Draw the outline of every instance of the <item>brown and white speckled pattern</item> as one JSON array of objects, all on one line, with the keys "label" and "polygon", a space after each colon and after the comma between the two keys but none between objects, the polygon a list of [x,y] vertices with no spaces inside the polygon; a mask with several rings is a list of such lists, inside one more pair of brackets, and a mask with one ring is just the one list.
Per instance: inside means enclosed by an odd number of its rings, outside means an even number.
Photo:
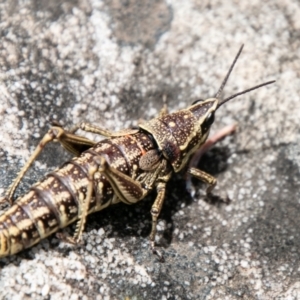
[{"label": "brown and white speckled pattern", "polygon": [[[92,198],[89,203],[88,213],[96,212],[121,201],[131,204],[141,200],[153,189],[158,178],[170,173],[171,169],[169,164],[164,164],[165,168],[158,173],[154,171],[145,171],[139,168],[139,161],[143,154],[157,147],[150,135],[144,132],[138,132],[134,134],[107,139],[98,143],[81,154],[78,158],[74,158],[62,167],[48,174],[44,180],[35,184],[28,193],[16,200],[14,204],[0,217],[0,256],[12,255],[37,243],[44,238],[78,220],[82,213],[82,207],[88,192],[90,170],[95,164],[95,157],[103,157],[108,166],[134,180],[139,188],[127,181],[116,178],[112,181],[107,177],[112,175],[97,172],[92,184]],[[146,190],[143,186],[144,181],[148,182]],[[116,181],[118,188],[112,183]]]},{"label": "brown and white speckled pattern", "polygon": [[[109,134],[111,137],[99,142],[82,152],[79,157],[74,158],[49,174],[41,182],[37,182],[24,196],[18,198],[13,204],[0,218],[0,257],[12,255],[32,246],[53,233],[67,226],[77,220],[85,218],[87,214],[99,211],[113,204],[121,202],[128,204],[134,204],[144,199],[151,191],[156,189],[159,197],[159,185],[163,184],[164,189],[172,174],[177,173],[188,165],[188,160],[205,142],[214,119],[214,115],[219,103],[219,99],[213,98],[206,100],[198,101],[187,108],[171,114],[166,112],[151,120],[140,125],[138,129],[131,131]],[[100,164],[105,164],[106,166],[97,165],[95,174],[90,178],[92,169],[96,163],[95,159],[104,159]],[[157,159],[147,164],[146,160],[141,160],[146,156],[153,156],[153,150]],[[157,210],[159,215],[161,207],[155,204],[150,211]],[[154,241],[156,229],[150,234],[150,241]],[[85,203],[88,204],[86,213],[83,214]]]},{"label": "brown and white speckled pattern", "polygon": [[[300,55],[299,22],[300,9],[298,1],[165,1],[158,10],[143,0],[143,14],[139,15],[140,7],[128,7],[136,2],[119,2],[111,8],[109,2],[91,1],[1,1],[0,88],[0,133],[1,147],[0,194],[9,185],[47,128],[51,117],[71,127],[82,120],[117,130],[137,124],[139,118],[149,119],[156,115],[163,105],[163,95],[167,95],[167,103],[171,112],[184,107],[199,98],[207,98],[214,95],[234,55],[241,44],[245,42],[245,49],[223,93],[226,96],[268,79],[277,79],[277,84],[226,104],[217,112],[214,130],[237,121],[239,129],[236,135],[217,145],[206,157],[201,166],[218,177],[218,192],[227,192],[232,200],[229,205],[205,203],[203,185],[196,185],[197,195],[192,199],[185,193],[183,180],[175,179],[169,183],[166,201],[159,224],[160,244],[164,246],[166,263],[161,265],[149,252],[150,209],[153,198],[134,206],[119,205],[91,216],[88,220],[83,247],[76,248],[64,247],[54,238],[46,239],[35,247],[21,254],[1,260],[0,281],[0,296],[5,299],[55,299],[124,299],[126,295],[132,299],[293,299],[299,298],[300,225],[299,210],[300,173],[299,168]],[[20,193],[55,167],[67,160],[57,146],[49,147],[26,178]],[[145,23],[152,27],[144,32]],[[138,32],[128,32],[134,27]]]}]

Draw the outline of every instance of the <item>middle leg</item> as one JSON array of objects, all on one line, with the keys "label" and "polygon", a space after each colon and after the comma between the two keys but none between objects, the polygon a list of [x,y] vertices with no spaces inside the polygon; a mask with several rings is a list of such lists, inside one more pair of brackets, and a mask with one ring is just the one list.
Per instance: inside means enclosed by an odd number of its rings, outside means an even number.
[{"label": "middle leg", "polygon": [[164,182],[159,182],[157,186],[157,196],[153,205],[152,206],[151,210],[152,220],[152,227],[151,232],[149,237],[150,241],[150,245],[152,252],[158,256],[161,261],[165,260],[164,259],[162,255],[155,247],[155,238],[157,230],[158,215],[159,217],[164,202],[166,187],[166,183]]}]

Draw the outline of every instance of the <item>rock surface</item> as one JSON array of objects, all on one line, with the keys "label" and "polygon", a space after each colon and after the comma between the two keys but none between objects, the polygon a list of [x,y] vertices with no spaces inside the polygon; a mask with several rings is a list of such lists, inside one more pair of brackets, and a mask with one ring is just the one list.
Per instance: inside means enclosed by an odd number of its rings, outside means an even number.
[{"label": "rock surface", "polygon": [[[186,191],[184,178],[176,175],[169,184],[165,204],[160,218],[158,243],[163,249],[166,262],[161,264],[149,250],[148,239],[151,223],[150,209],[154,195],[134,206],[119,205],[90,216],[84,234],[84,246],[74,248],[59,241],[53,236],[27,251],[0,261],[0,299],[283,299],[300,299],[300,217],[300,122],[300,44],[299,33],[300,4],[296,1],[226,1],[99,1],[95,0],[29,1],[0,1],[1,44],[0,49],[0,141],[0,194],[2,195],[54,119],[69,128],[81,121],[87,121],[114,130],[136,125],[139,119],[149,119],[157,115],[166,98],[170,112],[185,107],[198,98],[208,98],[215,94],[241,44],[245,42],[245,48],[223,93],[224,97],[268,80],[278,80],[275,84],[242,96],[223,106],[217,113],[213,133],[227,125],[238,122],[238,132],[219,143],[202,158],[201,167],[218,178],[217,193],[230,195],[231,201],[228,205],[222,202],[208,203],[205,199],[205,185],[194,181],[196,193],[192,198]],[[17,193],[21,194],[48,172],[70,158],[57,144],[48,146],[28,173]],[[72,235],[74,225],[66,230]]]}]

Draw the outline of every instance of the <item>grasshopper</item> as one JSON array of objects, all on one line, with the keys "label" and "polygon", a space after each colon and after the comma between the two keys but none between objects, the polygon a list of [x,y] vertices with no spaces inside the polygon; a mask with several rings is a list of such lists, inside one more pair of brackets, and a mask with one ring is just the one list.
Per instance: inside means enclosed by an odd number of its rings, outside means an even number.
[{"label": "grasshopper", "polygon": [[[72,130],[68,131],[58,124],[54,124],[45,135],[6,193],[5,197],[12,205],[0,218],[0,257],[14,254],[37,243],[44,238],[76,221],[77,225],[74,236],[65,238],[70,242],[76,243],[80,241],[88,215],[119,202],[133,204],[145,198],[151,190],[156,190],[157,195],[151,209],[152,221],[152,227],[150,235],[150,246],[153,252],[161,256],[155,247],[155,237],[158,218],[163,205],[167,183],[173,174],[179,172],[187,166],[193,154],[204,144],[208,137],[210,128],[214,121],[216,110],[231,99],[274,82],[269,81],[220,100],[220,95],[243,48],[242,46],[236,56],[215,97],[196,101],[190,107],[169,114],[165,108],[157,117],[134,128],[126,129],[115,133],[88,123],[81,123]],[[49,174],[41,181],[32,186],[27,194],[13,201],[14,192],[26,172],[44,148],[49,142],[58,142],[68,151],[73,154],[74,158]],[[187,173],[208,184],[207,193],[209,195],[216,184],[216,178],[190,165]],[[77,134],[78,129],[100,135],[107,138],[97,143]]]}]

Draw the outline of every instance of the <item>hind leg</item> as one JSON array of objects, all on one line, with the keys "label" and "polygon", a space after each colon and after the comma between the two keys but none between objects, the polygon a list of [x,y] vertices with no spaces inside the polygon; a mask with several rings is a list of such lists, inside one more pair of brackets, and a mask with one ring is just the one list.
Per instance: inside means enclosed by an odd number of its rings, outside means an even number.
[{"label": "hind leg", "polygon": [[93,146],[96,143],[84,137],[65,131],[62,127],[58,126],[52,126],[49,130],[44,136],[36,148],[11,185],[8,189],[6,193],[4,198],[11,204],[13,203],[13,196],[16,189],[25,174],[44,148],[49,142],[58,142],[68,151],[76,156],[81,154],[85,150]]}]

